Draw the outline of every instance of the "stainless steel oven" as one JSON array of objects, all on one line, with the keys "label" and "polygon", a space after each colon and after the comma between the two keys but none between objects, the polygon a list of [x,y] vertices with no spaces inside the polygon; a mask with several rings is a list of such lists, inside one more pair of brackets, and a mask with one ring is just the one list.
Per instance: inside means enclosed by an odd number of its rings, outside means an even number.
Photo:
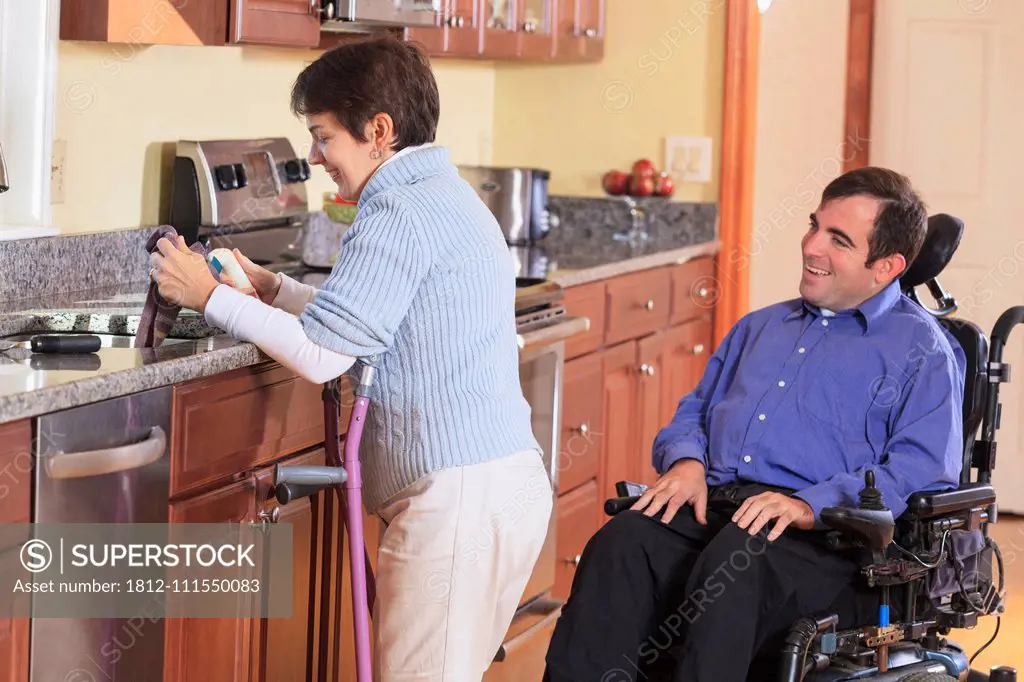
[{"label": "stainless steel oven", "polygon": [[[520,379],[523,392],[531,407],[533,433],[544,450],[544,462],[551,478],[555,497],[558,493],[558,471],[559,437],[561,426],[563,374],[566,339],[589,328],[588,318],[568,316],[558,302],[560,290],[545,283],[534,288],[539,300],[548,295],[547,301],[531,309],[529,296],[524,294],[516,303],[524,309],[520,315]],[[553,511],[544,544],[510,627],[502,644],[484,678],[484,682],[516,682],[541,679],[550,634],[560,613],[562,602],[551,598],[557,564],[556,547],[557,518]]]}]

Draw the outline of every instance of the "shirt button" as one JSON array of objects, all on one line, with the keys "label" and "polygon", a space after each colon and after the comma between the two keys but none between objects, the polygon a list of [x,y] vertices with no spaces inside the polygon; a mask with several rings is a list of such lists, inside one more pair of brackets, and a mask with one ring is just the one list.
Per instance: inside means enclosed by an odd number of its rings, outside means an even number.
[{"label": "shirt button", "polygon": [[822,320],[822,326],[826,326],[827,327],[829,323],[828,320]]},{"label": "shirt button", "polygon": [[801,354],[805,353],[805,349],[804,347],[800,347],[798,350],[799,353]]},{"label": "shirt button", "polygon": [[766,419],[766,415],[762,413],[758,417],[759,421],[763,421]]},{"label": "shirt button", "polygon": [[748,455],[746,456],[744,456],[743,460],[745,463],[749,463],[751,461],[751,457]]},{"label": "shirt button", "polygon": [[785,386],[785,382],[784,380],[780,380],[778,383],[779,388],[780,387],[784,387]]}]

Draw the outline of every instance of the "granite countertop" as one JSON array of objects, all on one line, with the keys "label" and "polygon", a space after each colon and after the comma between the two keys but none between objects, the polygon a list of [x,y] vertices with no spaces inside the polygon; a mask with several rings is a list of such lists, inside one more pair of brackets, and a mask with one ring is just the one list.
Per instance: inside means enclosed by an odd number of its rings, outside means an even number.
[{"label": "granite countertop", "polygon": [[[79,292],[43,295],[37,298],[0,301],[0,337],[52,332],[87,332],[120,336],[91,356],[64,356],[33,354],[25,343],[0,353],[0,423],[36,416],[165,385],[183,382],[269,361],[269,357],[252,344],[236,340],[208,326],[197,312],[182,310],[166,341],[158,348],[142,349],[131,348],[149,285],[148,281],[91,287]],[[578,229],[568,230],[532,249],[514,251],[513,256],[521,261],[519,276],[541,276],[569,286],[716,253],[719,247],[713,230],[685,236],[654,231],[651,239],[641,242],[616,241]],[[326,278],[325,272],[310,272],[296,278],[317,286]]]}]

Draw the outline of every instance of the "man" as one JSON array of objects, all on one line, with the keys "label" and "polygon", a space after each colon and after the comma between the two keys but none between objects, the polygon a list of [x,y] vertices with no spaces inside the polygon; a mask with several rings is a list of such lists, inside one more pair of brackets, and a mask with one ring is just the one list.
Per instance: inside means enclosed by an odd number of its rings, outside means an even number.
[{"label": "man", "polygon": [[827,185],[802,242],[801,297],[746,314],[731,330],[710,360],[698,387],[680,400],[672,422],[661,430],[653,446],[653,463],[661,477],[631,509],[615,516],[591,539],[582,555],[569,598],[551,640],[545,678],[549,682],[621,682],[651,679],[667,665],[677,682],[743,682],[755,655],[784,635],[795,619],[829,610],[858,587],[859,565],[851,558],[824,547],[820,512],[828,506],[856,506],[866,469],[872,469],[886,505],[900,516],[911,493],[957,486],[962,464],[962,405],[966,359],[957,342],[918,305],[902,294],[898,280],[919,252],[926,232],[927,210],[905,177],[884,168],[864,168],[847,173]]}]

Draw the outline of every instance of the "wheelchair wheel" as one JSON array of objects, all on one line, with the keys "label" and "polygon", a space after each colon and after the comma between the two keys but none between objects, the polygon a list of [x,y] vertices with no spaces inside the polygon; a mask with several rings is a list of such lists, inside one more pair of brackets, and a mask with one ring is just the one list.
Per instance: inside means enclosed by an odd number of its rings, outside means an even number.
[{"label": "wheelchair wheel", "polygon": [[957,678],[948,675],[944,673],[930,672],[916,672],[904,677],[899,678],[899,682],[957,682]]}]

